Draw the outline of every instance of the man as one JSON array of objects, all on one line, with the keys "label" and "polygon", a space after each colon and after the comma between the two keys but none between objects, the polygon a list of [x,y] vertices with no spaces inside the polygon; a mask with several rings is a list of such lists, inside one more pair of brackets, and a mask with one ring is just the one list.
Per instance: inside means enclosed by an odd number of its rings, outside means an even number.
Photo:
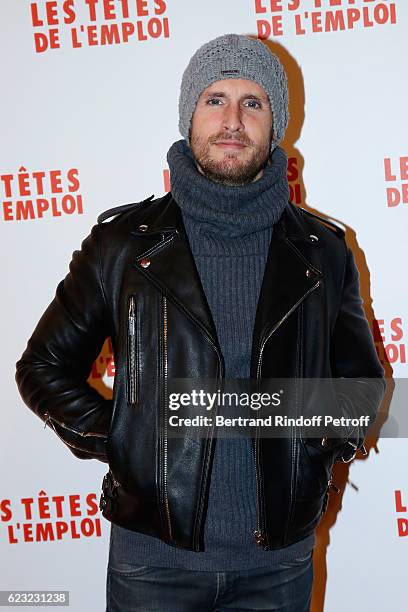
[{"label": "man", "polygon": [[[288,121],[287,77],[278,59],[262,42],[231,33],[211,41],[196,51],[183,75],[179,105],[181,140],[172,145],[168,154],[172,190],[166,197],[111,209],[99,217],[99,222],[74,254],[67,277],[57,286],[56,296],[40,320],[17,367],[16,377],[23,400],[58,434],[78,458],[96,458],[109,464],[101,499],[102,514],[112,522],[107,587],[107,611],[278,610],[302,612],[309,610],[312,584],[312,554],[315,530],[326,504],[334,461],[351,459],[363,443],[365,429],[356,427],[340,439],[267,438],[260,436],[216,439],[211,426],[203,438],[169,436],[168,384],[172,378],[247,379],[358,378],[352,397],[340,392],[335,399],[347,415],[375,414],[383,394],[383,373],[362,308],[357,270],[340,228],[288,203],[287,158],[280,146]],[[107,336],[112,338],[116,368],[113,401],[105,400],[86,383],[90,368]],[[368,393],[363,377],[373,379]]]}]

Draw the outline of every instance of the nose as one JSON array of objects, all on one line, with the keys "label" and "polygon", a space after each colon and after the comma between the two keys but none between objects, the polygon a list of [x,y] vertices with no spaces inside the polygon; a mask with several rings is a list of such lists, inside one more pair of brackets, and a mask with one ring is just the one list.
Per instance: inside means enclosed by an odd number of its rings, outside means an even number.
[{"label": "nose", "polygon": [[240,106],[238,102],[231,102],[224,108],[223,121],[223,128],[229,131],[235,132],[236,131],[241,131],[244,129],[244,125],[242,122],[242,114]]}]

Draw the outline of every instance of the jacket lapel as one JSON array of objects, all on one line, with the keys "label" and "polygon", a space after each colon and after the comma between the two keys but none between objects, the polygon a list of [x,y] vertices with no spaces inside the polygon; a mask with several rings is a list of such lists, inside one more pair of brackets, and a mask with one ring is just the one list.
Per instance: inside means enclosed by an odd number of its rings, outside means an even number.
[{"label": "jacket lapel", "polygon": [[[143,220],[143,224],[131,232],[134,236],[149,238],[145,249],[137,255],[135,262],[135,268],[154,284],[167,298],[197,325],[202,329],[219,350],[219,343],[214,322],[202,285],[186,233],[180,209],[171,195],[167,194],[160,202],[160,210],[155,209]],[[147,259],[151,262],[147,267],[143,267],[143,263]],[[147,229],[139,229],[147,226]]]},{"label": "jacket lapel", "polygon": [[308,227],[301,218],[301,214],[292,203],[288,203],[279,221],[274,227],[259,297],[254,327],[252,349],[251,372],[252,378],[256,376],[258,358],[263,345],[280,325],[285,324],[286,320],[297,308],[310,292],[320,284],[320,280],[323,276],[320,265],[312,264],[312,259],[316,261],[316,251],[321,245],[316,237],[308,233]]}]

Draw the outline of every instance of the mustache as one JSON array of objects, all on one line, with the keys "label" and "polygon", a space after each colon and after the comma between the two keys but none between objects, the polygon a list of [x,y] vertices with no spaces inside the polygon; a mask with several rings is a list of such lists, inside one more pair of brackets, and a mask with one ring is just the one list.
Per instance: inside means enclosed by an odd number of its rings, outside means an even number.
[{"label": "mustache", "polygon": [[233,140],[238,141],[247,146],[253,147],[253,141],[244,134],[238,134],[226,132],[220,132],[209,139],[209,143],[212,144],[220,140]]}]

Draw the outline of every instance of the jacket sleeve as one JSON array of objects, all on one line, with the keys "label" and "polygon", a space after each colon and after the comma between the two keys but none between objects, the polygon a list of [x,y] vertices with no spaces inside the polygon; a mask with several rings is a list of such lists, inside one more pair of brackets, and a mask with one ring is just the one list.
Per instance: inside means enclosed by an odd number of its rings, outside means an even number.
[{"label": "jacket sleeve", "polygon": [[[386,384],[384,377],[384,370],[378,358],[372,334],[363,309],[363,301],[360,295],[359,278],[359,273],[351,250],[346,247],[346,257],[342,298],[332,337],[331,348],[331,367],[338,408],[340,416],[356,418],[363,416],[369,416],[369,424],[373,424],[385,392]],[[342,456],[344,460],[353,458],[356,450],[362,447],[367,430],[369,426],[361,425],[348,430]]]},{"label": "jacket sleeve", "polygon": [[58,284],[54,298],[43,314],[28,341],[26,349],[16,365],[16,382],[23,401],[37,415],[59,436],[77,458],[95,458],[107,463],[106,446],[112,411],[112,400],[106,400],[86,382],[93,364],[100,351],[105,340],[110,334],[110,319],[104,292],[100,255],[99,236],[100,226],[94,226],[83,242],[80,250],[74,251],[67,276]]}]

